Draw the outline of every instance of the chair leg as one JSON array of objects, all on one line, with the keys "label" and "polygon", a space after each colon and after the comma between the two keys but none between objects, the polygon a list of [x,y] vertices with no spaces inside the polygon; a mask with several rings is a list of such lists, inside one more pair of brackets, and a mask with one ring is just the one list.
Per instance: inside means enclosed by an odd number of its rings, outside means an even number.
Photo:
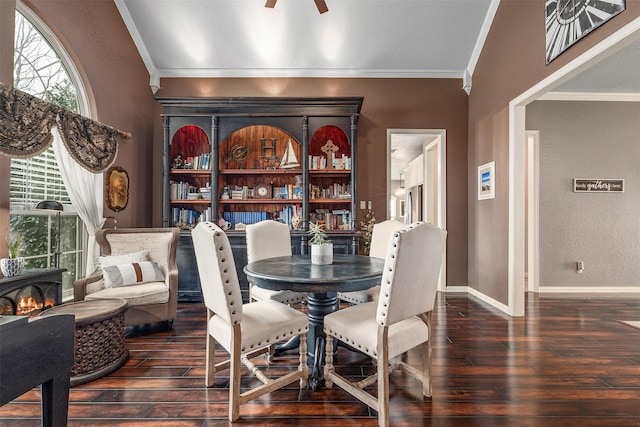
[{"label": "chair leg", "polygon": [[389,379],[390,373],[389,368],[388,345],[388,328],[384,327],[378,327],[378,353],[377,376],[377,382],[378,394],[377,398],[378,414],[378,423],[380,427],[388,427],[390,422],[389,417]]},{"label": "chair leg", "polygon": [[274,346],[273,344],[269,346],[267,351],[266,354],[265,353],[268,362],[273,362],[275,359],[275,344]]},{"label": "chair leg", "polygon": [[432,313],[429,312],[420,316],[421,318],[428,328],[429,338],[426,342],[422,344],[422,366],[423,370],[422,377],[423,395],[426,397],[432,397],[431,369],[432,346],[431,341],[432,334],[431,321]]},{"label": "chair leg", "polygon": [[230,357],[231,364],[230,367],[230,379],[229,402],[229,419],[232,423],[239,419],[240,398],[241,368],[241,342],[240,323],[233,326],[232,347],[232,351]]},{"label": "chair leg", "polygon": [[423,370],[422,375],[422,381],[423,395],[426,397],[432,397],[431,368],[431,338],[421,345],[422,349],[422,366]]},{"label": "chair leg", "polygon": [[307,345],[306,334],[301,334],[299,340],[300,338],[299,349],[300,354],[299,357],[300,364],[299,366],[299,370],[302,371],[302,376],[300,379],[300,388],[302,389],[306,388],[308,380],[307,352]]},{"label": "chair leg", "polygon": [[206,349],[206,360],[205,379],[205,383],[206,387],[211,387],[214,383],[216,370],[215,363],[215,341],[213,337],[207,332]]},{"label": "chair leg", "polygon": [[334,338],[330,335],[326,334],[325,353],[325,359],[324,374],[325,388],[332,388],[333,384],[330,378],[330,373],[334,372],[333,359],[333,348]]}]

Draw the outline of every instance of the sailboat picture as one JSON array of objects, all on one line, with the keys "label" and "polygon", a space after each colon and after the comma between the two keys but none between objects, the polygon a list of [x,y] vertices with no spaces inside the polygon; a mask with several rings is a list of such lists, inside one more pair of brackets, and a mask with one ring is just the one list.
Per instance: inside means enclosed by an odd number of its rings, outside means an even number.
[{"label": "sailboat picture", "polygon": [[290,138],[288,140],[287,146],[281,160],[280,167],[282,169],[286,169],[299,168],[300,164],[297,158]]}]

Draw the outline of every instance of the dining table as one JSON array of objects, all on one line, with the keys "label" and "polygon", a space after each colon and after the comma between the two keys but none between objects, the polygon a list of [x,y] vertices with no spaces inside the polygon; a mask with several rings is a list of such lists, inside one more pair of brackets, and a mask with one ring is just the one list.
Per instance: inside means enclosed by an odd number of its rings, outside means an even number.
[{"label": "dining table", "polygon": [[325,337],[323,329],[325,316],[339,308],[337,293],[362,290],[367,289],[380,283],[384,264],[384,259],[367,256],[334,254],[333,264],[321,265],[312,264],[309,255],[297,255],[269,258],[247,264],[243,270],[249,280],[257,286],[272,290],[289,290],[307,293],[307,312],[309,320],[309,330],[307,334],[308,350],[307,348],[308,363],[311,364],[308,384],[311,389],[318,389],[322,384],[322,367],[324,363],[324,351]]}]

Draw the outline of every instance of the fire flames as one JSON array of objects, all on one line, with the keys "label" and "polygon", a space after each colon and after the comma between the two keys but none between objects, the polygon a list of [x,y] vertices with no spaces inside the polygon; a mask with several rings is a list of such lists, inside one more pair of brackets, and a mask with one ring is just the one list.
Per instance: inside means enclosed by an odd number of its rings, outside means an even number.
[{"label": "fire flames", "polygon": [[27,297],[21,298],[17,305],[17,315],[24,315],[29,313],[35,310],[41,310],[43,307],[43,303],[39,302],[31,296]]}]

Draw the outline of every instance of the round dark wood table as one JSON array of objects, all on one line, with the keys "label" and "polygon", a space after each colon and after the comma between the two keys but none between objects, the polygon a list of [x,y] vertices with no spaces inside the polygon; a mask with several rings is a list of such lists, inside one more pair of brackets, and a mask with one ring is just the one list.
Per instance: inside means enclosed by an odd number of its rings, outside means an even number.
[{"label": "round dark wood table", "polygon": [[258,286],[273,290],[289,290],[308,293],[308,302],[309,331],[307,335],[308,347],[308,359],[312,364],[309,377],[309,388],[316,389],[320,386],[322,379],[322,368],[324,353],[324,316],[338,309],[337,293],[367,289],[380,283],[385,260],[368,256],[352,255],[334,255],[333,264],[327,265],[315,265],[311,263],[309,255],[293,255],[265,259],[246,265],[243,270],[249,280]]}]

